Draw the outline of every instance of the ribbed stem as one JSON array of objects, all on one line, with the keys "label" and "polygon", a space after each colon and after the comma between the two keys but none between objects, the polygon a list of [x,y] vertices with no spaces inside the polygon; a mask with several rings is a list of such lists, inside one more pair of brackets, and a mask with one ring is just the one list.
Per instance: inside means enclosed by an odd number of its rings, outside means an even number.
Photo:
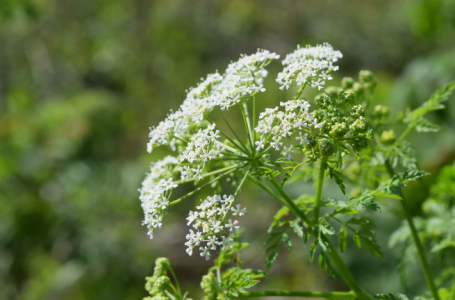
[{"label": "ribbed stem", "polygon": [[[435,300],[440,300],[437,289],[432,276],[430,268],[428,263],[423,245],[420,239],[412,217],[407,206],[405,198],[400,201],[404,212],[405,213],[405,217],[411,230],[412,236],[416,247],[418,251],[418,255],[420,259],[424,272],[424,274],[432,295]],[[392,177],[395,173],[389,161],[386,161],[386,167],[389,174]]]},{"label": "ribbed stem", "polygon": [[[334,264],[338,270],[341,276],[356,296],[356,299],[365,300],[370,300],[375,299],[363,290],[358,283],[344,262],[339,255],[335,247],[331,243],[329,239],[324,236],[324,240],[329,244],[330,250],[327,254]],[[274,179],[270,180],[270,181],[279,194],[282,198],[282,199],[291,210],[295,214],[305,223],[310,227],[313,223],[304,213],[304,212],[299,209],[295,203],[281,187],[281,185]],[[317,236],[317,232],[312,232],[313,234]]]},{"label": "ribbed stem", "polygon": [[302,297],[315,298],[338,299],[355,299],[356,295],[351,292],[329,292],[307,291],[255,291],[251,292],[247,292],[239,294],[238,298],[261,297],[267,297],[267,296],[271,297],[275,296],[284,297]]},{"label": "ribbed stem", "polygon": [[326,167],[325,168],[326,161],[327,160],[323,159],[320,166],[318,177],[316,194],[315,199],[315,203],[313,213],[313,223],[318,223],[319,217],[319,212],[321,203],[322,191],[324,180],[324,175]]}]

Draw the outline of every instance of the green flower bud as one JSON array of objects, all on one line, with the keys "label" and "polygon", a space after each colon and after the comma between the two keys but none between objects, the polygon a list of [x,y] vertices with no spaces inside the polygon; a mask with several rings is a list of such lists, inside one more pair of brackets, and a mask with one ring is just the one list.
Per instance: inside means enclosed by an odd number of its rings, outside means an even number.
[{"label": "green flower bud", "polygon": [[354,150],[358,151],[364,148],[368,147],[368,139],[364,136],[357,138],[351,141],[350,143]]},{"label": "green flower bud", "polygon": [[201,287],[203,290],[205,295],[204,300],[216,300],[217,298],[217,281],[215,276],[211,271],[210,273],[202,277]]},{"label": "green flower bud", "polygon": [[381,142],[387,145],[393,144],[395,142],[396,138],[395,134],[393,130],[388,130],[390,131],[383,131],[381,135]]},{"label": "green flower bud", "polygon": [[338,98],[338,96],[340,92],[341,91],[343,91],[338,87],[332,86],[325,88],[325,92],[328,94],[334,99]]},{"label": "green flower bud", "polygon": [[325,117],[325,115],[323,111],[321,110],[317,110],[313,111],[313,118],[318,120],[318,122],[322,121]]},{"label": "green flower bud", "polygon": [[319,94],[321,95],[316,96],[315,101],[316,105],[321,109],[326,109],[331,103],[330,97],[324,94]]},{"label": "green flower bud", "polygon": [[332,108],[328,110],[328,116],[332,122],[337,122],[342,121],[343,115],[342,111],[338,108]]},{"label": "green flower bud", "polygon": [[170,269],[170,263],[168,259],[164,257],[156,259],[155,264],[154,272],[154,276],[159,277],[167,274],[167,270]]},{"label": "green flower bud", "polygon": [[362,105],[354,105],[349,111],[352,117],[354,118],[358,118],[365,115],[365,111]]},{"label": "green flower bud", "polygon": [[351,90],[347,90],[349,91],[343,91],[339,96],[340,102],[345,103],[352,103],[354,100],[355,96],[353,91]]},{"label": "green flower bud", "polygon": [[153,287],[157,278],[153,276],[151,277],[146,277],[146,281],[145,288],[151,295],[152,293]]},{"label": "green flower bud", "polygon": [[374,89],[376,85],[376,80],[371,71],[363,70],[361,71],[360,71],[359,75],[360,83],[361,81],[364,85],[366,89],[370,90],[371,93]]},{"label": "green flower bud", "polygon": [[319,148],[317,147],[309,148],[305,147],[303,152],[306,157],[310,160],[312,160],[314,161],[318,159],[320,155],[319,152]]},{"label": "green flower bud", "polygon": [[332,135],[339,138],[342,137],[348,132],[349,128],[346,123],[342,122],[343,123],[336,123],[334,124],[330,133]]},{"label": "green flower bud", "polygon": [[322,123],[321,132],[327,134],[329,133],[332,128],[333,124],[333,123],[327,120],[324,120]]},{"label": "green flower bud", "polygon": [[354,82],[353,78],[349,77],[344,77],[342,80],[342,88],[345,89],[351,89],[353,87],[354,83]]},{"label": "green flower bud", "polygon": [[334,145],[331,141],[327,140],[323,140],[319,145],[319,149],[322,155],[326,157],[332,156],[336,151],[336,149]]},{"label": "green flower bud", "polygon": [[367,70],[361,70],[359,73],[359,78],[360,82],[365,84],[366,83],[370,83],[374,81],[375,79],[372,72]]},{"label": "green flower bud", "polygon": [[359,96],[363,91],[363,87],[360,83],[356,82],[356,84],[355,82],[352,89],[355,94],[355,95]]},{"label": "green flower bud", "polygon": [[311,134],[309,134],[306,139],[307,139],[308,142],[304,144],[306,149],[307,148],[310,149],[315,147],[317,145],[317,141],[315,136]]},{"label": "green flower bud", "polygon": [[373,114],[374,117],[379,118],[387,117],[389,113],[388,107],[381,105],[376,105],[372,114]]},{"label": "green flower bud", "polygon": [[362,116],[360,116],[357,120],[350,125],[349,128],[354,134],[358,134],[363,133],[367,130],[367,123],[366,119]]},{"label": "green flower bud", "polygon": [[169,278],[166,276],[161,276],[157,278],[154,284],[153,289],[159,291],[159,292],[163,292],[169,288],[170,284],[171,283]]}]

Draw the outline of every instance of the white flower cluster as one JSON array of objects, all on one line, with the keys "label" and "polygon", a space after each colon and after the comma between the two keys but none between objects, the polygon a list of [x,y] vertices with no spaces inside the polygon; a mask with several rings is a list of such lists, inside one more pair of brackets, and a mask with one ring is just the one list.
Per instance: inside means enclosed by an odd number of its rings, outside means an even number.
[{"label": "white flower cluster", "polygon": [[259,92],[264,92],[265,90],[262,85],[262,78],[266,76],[268,72],[263,68],[267,65],[274,59],[278,59],[279,55],[270,52],[266,50],[258,50],[258,52],[248,56],[244,55],[236,62],[231,63],[226,70],[224,77],[218,73],[211,74],[196,87],[189,91],[186,98],[178,110],[170,115],[156,127],[151,129],[149,136],[150,140],[147,146],[147,151],[151,152],[154,147],[161,145],[169,145],[175,150],[175,145],[183,136],[187,134],[190,123],[200,123],[204,118],[207,113],[217,106],[224,110],[234,105],[238,104],[241,100],[246,99]]},{"label": "white flower cluster", "polygon": [[162,145],[168,145],[175,151],[178,145],[186,144],[184,149],[180,155],[179,159],[170,156],[152,165],[152,171],[147,176],[142,185],[140,198],[145,216],[144,224],[148,227],[151,239],[155,229],[161,226],[162,218],[168,208],[170,192],[177,186],[173,181],[169,168],[178,165],[182,180],[193,178],[201,179],[206,162],[213,159],[220,158],[226,150],[222,143],[217,141],[220,132],[216,128],[215,124],[208,125],[205,129],[200,126],[198,132],[190,132],[190,125],[201,123],[212,109],[217,106],[224,110],[245,100],[257,93],[266,91],[262,85],[262,80],[268,74],[264,68],[273,60],[280,58],[277,54],[264,50],[258,50],[258,52],[248,56],[244,55],[236,62],[231,62],[223,75],[218,73],[210,74],[195,88],[189,90],[186,98],[178,110],[172,113],[156,127],[151,129],[149,136],[150,140],[147,146],[147,151],[152,152],[153,148]]},{"label": "white flower cluster", "polygon": [[280,105],[285,107],[285,112],[279,111],[277,106],[273,109],[268,108],[266,111],[260,114],[258,125],[255,129],[255,131],[261,134],[260,140],[256,142],[257,150],[263,149],[269,142],[271,147],[278,151],[283,148],[283,155],[291,159],[293,154],[297,154],[292,144],[288,146],[283,146],[283,140],[290,137],[293,133],[298,133],[299,136],[295,138],[299,140],[301,145],[308,142],[307,138],[308,134],[303,131],[307,128],[320,128],[322,124],[318,124],[317,121],[309,111],[310,103],[303,100],[290,100],[286,102],[281,102]]},{"label": "white flower cluster", "polygon": [[308,83],[314,88],[322,89],[326,80],[332,80],[330,72],[338,70],[338,66],[333,66],[333,63],[342,57],[342,53],[333,49],[331,45],[325,43],[322,45],[318,45],[314,47],[307,46],[303,48],[298,47],[293,53],[287,55],[285,59],[281,62],[286,66],[278,75],[276,81],[281,85],[280,90],[287,89],[291,86],[297,85],[300,86]]},{"label": "white flower cluster", "polygon": [[215,145],[216,139],[220,137],[219,135],[220,131],[215,129],[217,125],[213,124],[204,129],[200,129],[198,133],[192,136],[186,148],[182,153],[180,157],[180,161],[183,162],[187,161],[192,164],[195,163],[196,167],[184,166],[180,167],[181,177],[182,180],[190,179],[190,177],[197,177],[198,179],[202,179],[202,173],[207,161],[218,157],[222,157],[225,150],[221,143]]},{"label": "white flower cluster", "polygon": [[[169,198],[171,190],[178,186],[173,182],[172,173],[172,169],[180,162],[176,157],[168,156],[164,159],[152,164],[151,171],[147,176],[143,182],[140,190],[140,195],[141,205],[144,211],[144,219],[143,224],[148,226],[148,234],[152,240],[155,229],[160,228],[162,224],[162,219],[166,211],[169,204]],[[167,179],[163,179],[163,177],[170,177]]]},{"label": "white flower cluster", "polygon": [[[201,251],[200,255],[208,260],[210,257],[210,250],[216,250],[216,246],[220,246],[222,250],[233,248],[229,243],[233,240],[228,237],[227,233],[239,228],[237,220],[232,219],[236,216],[241,216],[246,213],[246,209],[239,206],[233,207],[234,197],[225,195],[222,197],[218,195],[214,195],[202,200],[200,205],[196,207],[198,211],[194,212],[190,210],[188,218],[188,226],[192,225],[196,232],[190,229],[186,237],[188,241],[184,244],[188,247],[186,251],[191,257],[194,247],[199,246]],[[227,215],[231,210],[232,216],[227,220]],[[200,244],[204,242],[206,246]]]}]

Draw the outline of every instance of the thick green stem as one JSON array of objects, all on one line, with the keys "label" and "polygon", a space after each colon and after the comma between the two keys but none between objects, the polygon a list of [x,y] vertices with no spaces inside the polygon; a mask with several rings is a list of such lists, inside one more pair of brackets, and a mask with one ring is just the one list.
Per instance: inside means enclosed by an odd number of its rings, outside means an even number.
[{"label": "thick green stem", "polygon": [[[440,300],[438,293],[437,288],[434,282],[430,269],[426,256],[424,248],[419,236],[408,207],[405,198],[400,201],[405,215],[405,217],[411,230],[412,236],[416,247],[418,251],[418,255],[420,259],[424,272],[427,283],[430,289],[432,295],[435,300]],[[386,161],[386,167],[389,174],[392,177],[395,173],[389,161]]]},{"label": "thick green stem", "polygon": [[[374,298],[364,291],[360,286],[344,262],[339,255],[335,247],[331,243],[329,239],[323,236],[324,241],[328,243],[330,250],[327,254],[330,258],[338,270],[341,276],[346,283],[356,295],[356,299],[365,300],[371,300]],[[293,213],[297,215],[300,219],[310,227],[313,223],[304,213],[304,212],[299,209],[295,203],[287,194],[281,187],[281,185],[274,179],[270,180],[275,189],[276,189]],[[318,236],[317,232],[312,232],[314,236]]]},{"label": "thick green stem", "polygon": [[324,180],[324,175],[326,167],[326,159],[322,159],[318,175],[317,188],[316,192],[313,219],[313,223],[318,223],[319,217],[319,213],[321,202],[322,195],[322,191]]},{"label": "thick green stem", "polygon": [[273,296],[286,297],[302,297],[315,298],[338,299],[355,299],[356,295],[351,292],[329,292],[307,291],[256,291],[254,292],[247,292],[239,294],[238,298],[261,297]]}]

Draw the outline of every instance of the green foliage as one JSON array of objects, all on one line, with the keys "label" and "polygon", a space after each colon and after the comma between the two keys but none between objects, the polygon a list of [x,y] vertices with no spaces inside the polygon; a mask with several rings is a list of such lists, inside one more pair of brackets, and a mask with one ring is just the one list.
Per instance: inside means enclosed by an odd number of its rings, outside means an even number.
[{"label": "green foliage", "polygon": [[408,299],[405,295],[401,294],[394,294],[391,293],[387,294],[378,294],[374,295],[374,298],[378,300],[408,300]]},{"label": "green foliage", "polygon": [[328,171],[329,169],[329,174],[330,178],[334,179],[337,184],[341,190],[344,195],[346,191],[346,189],[342,179],[341,178],[341,174],[342,174],[341,170],[338,169],[333,167],[328,164],[326,164]]}]

